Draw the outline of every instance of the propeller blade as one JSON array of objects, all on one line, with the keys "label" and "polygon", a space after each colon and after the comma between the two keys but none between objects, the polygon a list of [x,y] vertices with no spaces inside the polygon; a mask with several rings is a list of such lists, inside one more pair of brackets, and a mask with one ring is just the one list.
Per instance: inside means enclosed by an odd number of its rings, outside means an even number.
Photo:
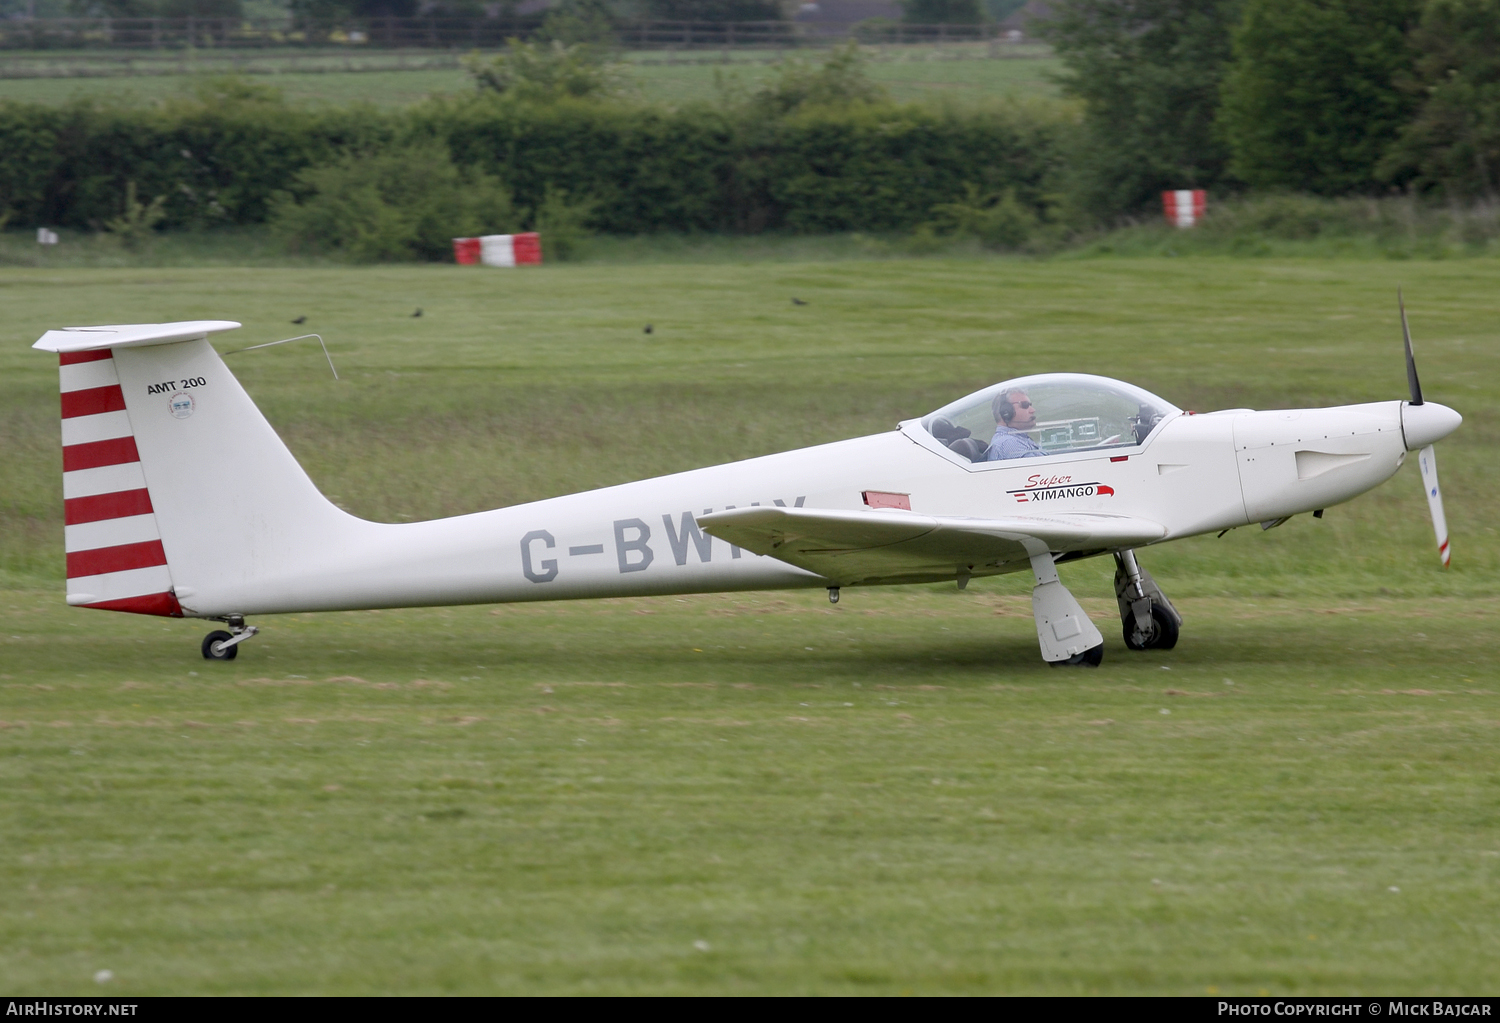
[{"label": "propeller blade", "polygon": [[1430,445],[1420,450],[1419,465],[1432,519],[1441,562],[1444,568],[1449,567],[1451,554],[1448,533],[1441,494],[1438,483],[1434,447]]},{"label": "propeller blade", "polygon": [[1398,301],[1404,337],[1406,368],[1410,393],[1410,404],[1418,406],[1423,404],[1422,393],[1415,365],[1410,332],[1401,291],[1398,286]]}]

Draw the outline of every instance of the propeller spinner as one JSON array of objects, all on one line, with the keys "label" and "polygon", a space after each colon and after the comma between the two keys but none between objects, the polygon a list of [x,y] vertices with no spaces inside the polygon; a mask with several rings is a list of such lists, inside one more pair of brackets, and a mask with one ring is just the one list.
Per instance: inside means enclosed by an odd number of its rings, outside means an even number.
[{"label": "propeller spinner", "polygon": [[1402,407],[1402,424],[1407,450],[1419,450],[1419,466],[1432,520],[1441,562],[1445,568],[1450,565],[1451,555],[1447,525],[1437,475],[1434,444],[1454,431],[1462,422],[1461,414],[1441,404],[1424,402],[1415,364],[1409,327],[1401,293],[1398,288],[1398,302],[1402,324],[1410,402]]}]

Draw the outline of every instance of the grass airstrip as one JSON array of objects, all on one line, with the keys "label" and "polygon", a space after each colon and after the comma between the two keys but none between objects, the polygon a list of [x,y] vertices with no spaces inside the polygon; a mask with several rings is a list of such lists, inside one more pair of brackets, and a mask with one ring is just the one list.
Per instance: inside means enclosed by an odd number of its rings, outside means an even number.
[{"label": "grass airstrip", "polygon": [[[1500,500],[1500,261],[951,259],[567,264],[518,273],[456,267],[9,269],[0,282],[0,985],[9,993],[1486,993],[1500,981],[1500,542],[1492,510]],[[353,512],[390,521],[459,513],[880,430],[1002,377],[1054,368],[1125,377],[1187,408],[1277,407],[1404,397],[1394,295],[1405,287],[1426,392],[1467,417],[1438,451],[1455,551],[1452,570],[1440,571],[1414,463],[1376,493],[1265,533],[1253,527],[1141,554],[1187,619],[1175,651],[1129,653],[1120,639],[1107,562],[1074,563],[1062,572],[1107,636],[1100,669],[1051,670],[1038,659],[1026,579],[855,591],[831,608],[821,591],[270,617],[234,663],[203,662],[200,623],[97,613],[63,606],[55,360],[26,347],[49,326],[214,317],[246,322],[220,351],[316,329],[326,338],[343,378],[335,384],[316,349],[294,345],[226,357],[326,493]]]}]

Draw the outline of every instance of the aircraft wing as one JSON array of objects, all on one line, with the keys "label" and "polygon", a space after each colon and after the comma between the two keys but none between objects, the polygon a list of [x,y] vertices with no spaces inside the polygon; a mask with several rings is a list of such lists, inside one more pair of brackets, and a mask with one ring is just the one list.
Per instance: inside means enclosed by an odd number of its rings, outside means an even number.
[{"label": "aircraft wing", "polygon": [[699,515],[697,521],[706,532],[752,552],[773,557],[828,578],[831,585],[845,585],[946,580],[965,575],[990,575],[1028,567],[1032,553],[1106,550],[1139,546],[1162,539],[1166,529],[1157,523],[1121,515],[1082,513],[994,518],[919,515],[905,510],[836,510],[756,506]]}]

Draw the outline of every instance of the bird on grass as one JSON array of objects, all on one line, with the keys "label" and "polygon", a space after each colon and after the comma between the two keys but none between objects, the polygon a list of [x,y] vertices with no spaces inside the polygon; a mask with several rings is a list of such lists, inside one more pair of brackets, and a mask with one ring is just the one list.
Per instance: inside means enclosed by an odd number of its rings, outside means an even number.
[{"label": "bird on grass", "polygon": [[652,324],[649,323],[644,326],[643,332],[648,335],[652,334],[654,329]]},{"label": "bird on grass", "polygon": [[802,306],[809,304],[807,302],[801,299],[796,297],[792,297],[791,301],[793,305]]},{"label": "bird on grass", "polygon": [[300,325],[306,322],[307,318],[305,315],[302,315],[290,321],[294,325]]},{"label": "bird on grass", "polygon": [[412,318],[420,318],[423,314],[423,309],[419,306],[411,315]]}]

